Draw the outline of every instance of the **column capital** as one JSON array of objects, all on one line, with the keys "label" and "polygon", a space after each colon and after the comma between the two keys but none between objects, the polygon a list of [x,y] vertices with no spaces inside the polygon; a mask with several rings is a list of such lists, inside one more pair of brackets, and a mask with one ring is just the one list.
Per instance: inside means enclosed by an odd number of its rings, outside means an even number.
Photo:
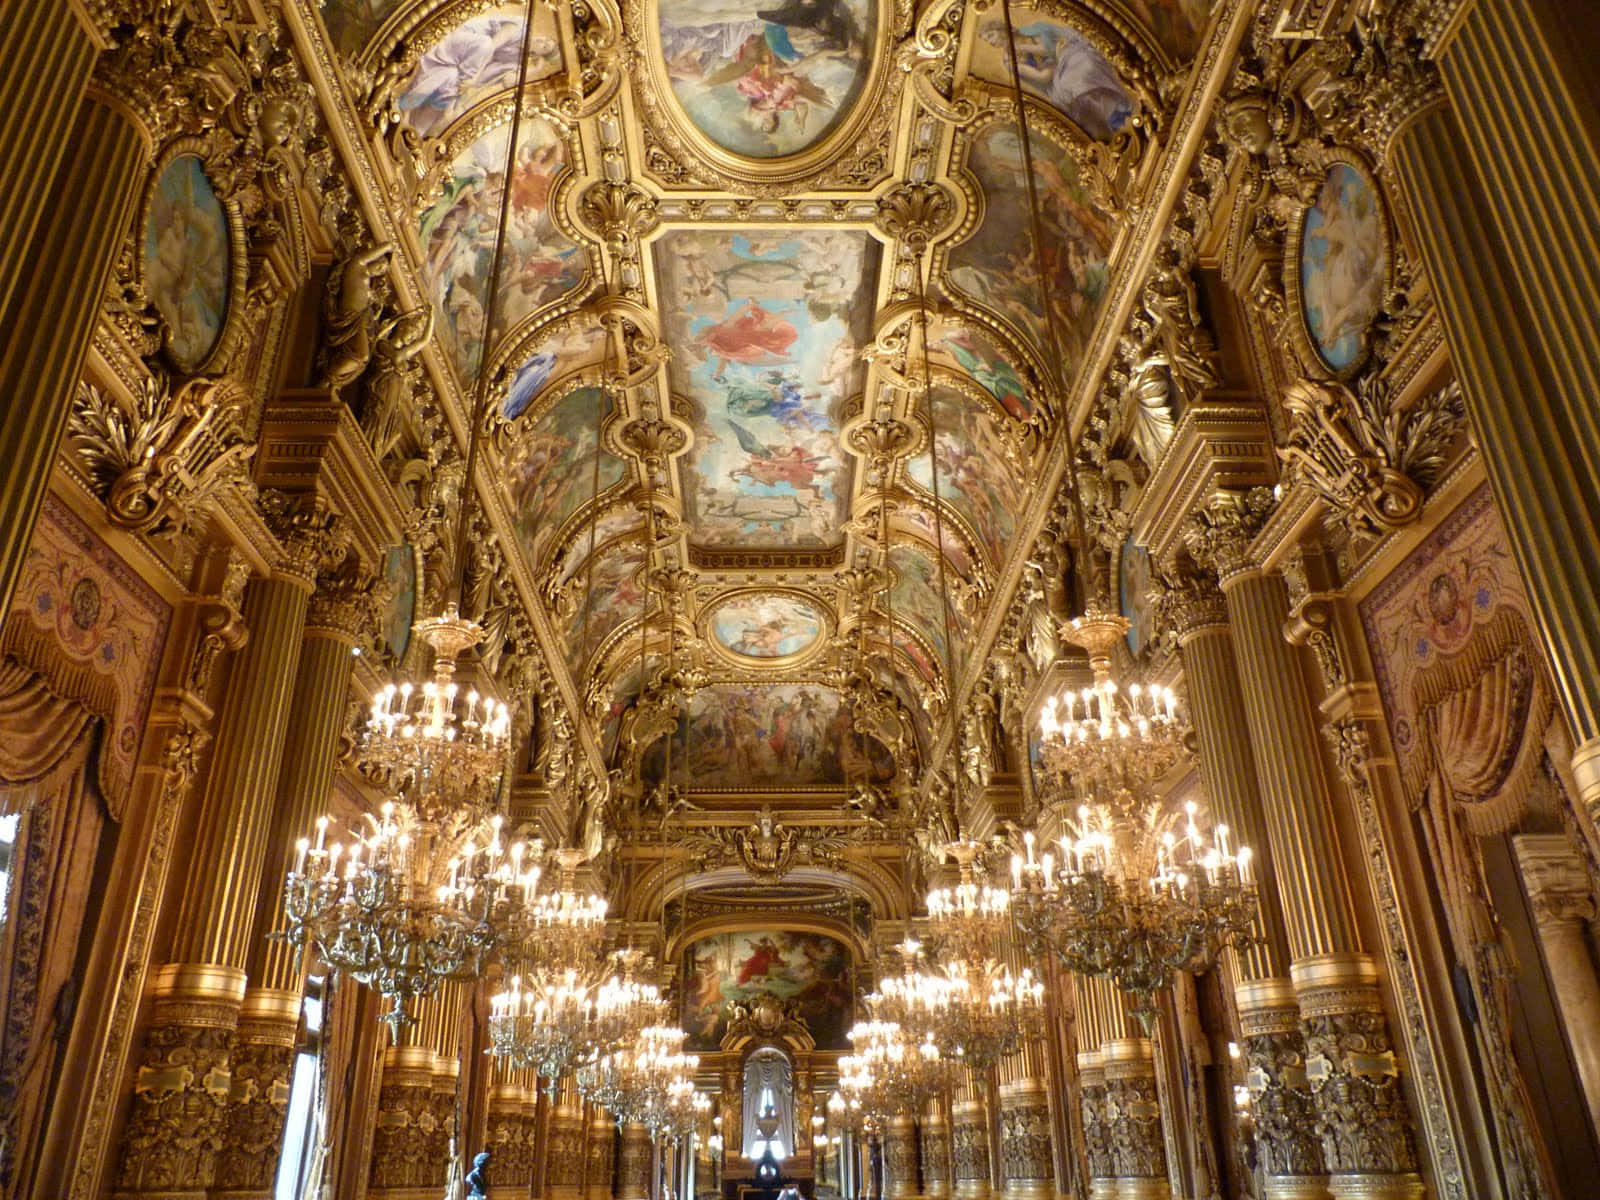
[{"label": "column capital", "polygon": [[1265,524],[1275,505],[1273,494],[1266,486],[1241,489],[1216,488],[1192,515],[1183,532],[1185,544],[1196,562],[1215,573],[1224,590],[1236,578],[1255,569],[1257,565],[1250,554],[1250,543]]},{"label": "column capital", "polygon": [[270,528],[279,541],[281,553],[277,567],[283,576],[301,585],[309,592],[315,585],[318,575],[328,570],[337,570],[348,548],[348,535],[343,523],[324,497],[314,492],[294,494],[268,489],[261,494],[261,507]]},{"label": "column capital", "polygon": [[1162,618],[1175,634],[1180,647],[1193,638],[1207,632],[1228,630],[1228,620],[1225,600],[1215,574],[1202,568],[1180,573],[1169,579],[1160,596]]},{"label": "column capital", "polygon": [[1585,862],[1565,834],[1520,834],[1513,837],[1516,858],[1536,917],[1541,925],[1595,920],[1596,912],[1593,892]]}]

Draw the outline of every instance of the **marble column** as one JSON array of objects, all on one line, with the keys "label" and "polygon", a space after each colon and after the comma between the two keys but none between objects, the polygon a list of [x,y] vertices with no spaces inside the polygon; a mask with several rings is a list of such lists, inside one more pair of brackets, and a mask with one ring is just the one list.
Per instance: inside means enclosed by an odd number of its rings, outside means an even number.
[{"label": "marble column", "polygon": [[0,24],[0,63],[27,64],[27,68],[0,72],[0,313],[24,275],[35,269],[27,253],[40,219],[49,212],[54,220],[64,214],[50,208],[51,182],[64,156],[75,149],[70,137],[100,47],[74,6],[66,3],[12,3]]},{"label": "marble column", "polygon": [[1148,1038],[1112,1038],[1100,1046],[1100,1061],[1105,1087],[1104,1116],[1118,1200],[1166,1200],[1170,1195],[1160,1104],[1158,1099],[1153,1044]]},{"label": "marble column", "polygon": [[1589,1112],[1590,1125],[1600,1130],[1600,979],[1596,972],[1589,925],[1596,917],[1593,888],[1585,862],[1565,834],[1519,834],[1513,838],[1517,862],[1534,915],[1542,956]]},{"label": "marble column", "polygon": [[545,1194],[548,1200],[581,1200],[583,1174],[586,1154],[587,1132],[574,1082],[570,1075],[563,1078],[550,1112],[545,1160]]},{"label": "marble column", "polygon": [[954,1200],[988,1200],[991,1193],[991,1172],[989,1123],[985,1093],[981,1080],[975,1082],[969,1074],[957,1089],[952,1102],[951,1135],[952,1183]]},{"label": "marble column", "polygon": [[267,939],[267,933],[284,928],[283,889],[296,838],[305,835],[328,804],[345,717],[356,641],[371,612],[364,592],[339,583],[321,582],[310,600],[294,678],[269,833],[263,851],[266,864],[259,886],[253,926],[261,933],[248,948],[247,1020],[242,1018],[234,1052],[235,1087],[230,1100],[215,1187],[235,1200],[271,1200],[286,1116],[302,980],[294,949],[285,942]]},{"label": "marble column", "polygon": [[916,1126],[912,1116],[898,1112],[885,1122],[882,1140],[883,1152],[883,1200],[913,1200],[918,1194],[918,1159]]},{"label": "marble column", "polygon": [[1224,598],[1213,575],[1197,571],[1182,579],[1170,594],[1170,616],[1179,640],[1190,713],[1198,744],[1200,771],[1215,820],[1227,824],[1236,843],[1252,847],[1260,910],[1254,944],[1229,958],[1254,1117],[1256,1154],[1265,1198],[1312,1198],[1327,1195],[1326,1174],[1304,1070],[1304,1044],[1299,1027],[1299,1010],[1288,973],[1289,953],[1273,855],[1270,848],[1242,687]]},{"label": "marble column", "polygon": [[[163,1004],[158,993],[123,1143],[117,1195],[201,1195],[215,1184],[232,1081],[231,1064],[254,928],[255,904],[281,759],[273,749],[283,744],[292,679],[310,588],[309,576],[286,574],[252,581],[243,608],[249,639],[234,660],[224,695],[191,870],[184,878],[175,948],[178,961],[165,968],[164,978],[181,981],[186,996],[202,986],[215,986],[215,994],[203,1005]],[[180,1135],[180,1142],[195,1148],[165,1168],[152,1165],[162,1140]],[[189,1042],[206,1047],[207,1072],[171,1069]],[[286,1005],[269,1000],[252,1009],[252,1025],[283,1021]],[[222,1038],[221,1010],[230,1004],[234,1014]],[[174,1115],[182,1110],[181,1127],[173,1128]]]},{"label": "marble column", "polygon": [[[0,311],[0,378],[6,382],[6,400],[0,410],[0,516],[0,615],[7,610],[32,536],[67,419],[72,391],[81,377],[109,275],[132,216],[153,146],[148,131],[134,120],[126,107],[95,92],[78,104],[72,123],[56,132],[61,141],[47,151],[63,155],[52,181],[1,173],[6,181],[43,197],[35,216],[46,213],[16,261],[1,262],[0,284],[10,295]],[[38,20],[73,20],[67,5],[25,3],[11,7],[33,14],[0,39],[13,35],[27,41]],[[33,73],[30,67],[6,71],[5,90]],[[30,122],[35,114],[27,108],[8,110],[8,117]],[[1,226],[3,238],[11,238],[14,230]]]},{"label": "marble column", "polygon": [[951,1192],[950,1136],[942,1098],[937,1098],[926,1107],[920,1126],[921,1171],[923,1183],[922,1194],[930,1200],[949,1200]]},{"label": "marble column", "polygon": [[1467,409],[1566,717],[1578,744],[1572,766],[1591,825],[1600,820],[1600,607],[1592,601],[1600,586],[1600,418],[1592,395],[1600,370],[1600,324],[1588,299],[1600,286],[1600,150],[1579,79],[1547,0],[1475,0],[1451,28],[1434,62],[1397,61],[1395,75],[1410,86],[1388,92],[1402,107],[1388,115],[1395,131],[1387,146],[1433,292]]},{"label": "marble column", "polygon": [[[1220,491],[1212,496],[1189,530],[1190,552],[1218,575],[1232,633],[1267,837],[1290,956],[1290,979],[1299,1008],[1306,1055],[1306,1078],[1331,1193],[1336,1197],[1412,1197],[1421,1193],[1415,1144],[1378,991],[1376,965],[1362,947],[1333,811],[1333,794],[1300,651],[1285,639],[1289,610],[1286,584],[1251,561],[1249,543],[1268,510],[1259,494]],[[1277,987],[1247,994],[1247,1000],[1286,994]],[[1311,1177],[1300,1177],[1307,1194],[1316,1194]]]}]

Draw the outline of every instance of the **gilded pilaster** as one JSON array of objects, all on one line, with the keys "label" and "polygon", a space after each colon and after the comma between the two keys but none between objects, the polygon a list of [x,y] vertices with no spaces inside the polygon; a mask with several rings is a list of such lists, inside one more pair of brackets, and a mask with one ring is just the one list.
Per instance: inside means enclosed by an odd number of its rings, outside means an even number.
[{"label": "gilded pilaster", "polygon": [[[628,1122],[621,1130],[616,1192],[618,1200],[649,1200],[651,1192],[651,1167],[654,1149],[646,1127],[636,1122]],[[614,1126],[607,1120],[606,1139],[607,1159],[605,1169],[606,1188],[603,1194],[610,1195],[610,1148]],[[597,1194],[590,1191],[591,1200]]]},{"label": "gilded pilaster", "polygon": [[991,1165],[989,1147],[989,1122],[983,1088],[968,1077],[957,1091],[952,1103],[951,1136],[951,1160],[954,1197],[958,1200],[988,1200],[991,1190]]},{"label": "gilded pilaster", "polygon": [[912,1116],[898,1112],[886,1121],[882,1138],[884,1175],[883,1192],[884,1200],[911,1200],[918,1195],[918,1158],[916,1126]]},{"label": "gilded pilaster", "polygon": [[[0,507],[0,614],[7,610],[31,540],[70,409],[70,396],[81,375],[106,284],[136,201],[141,169],[152,153],[149,135],[124,109],[97,96],[84,99],[64,135],[65,156],[49,185],[29,176],[6,176],[8,184],[39,192],[44,198],[39,211],[51,214],[25,243],[22,257],[0,274],[11,295],[0,313],[0,379],[6,380],[7,402],[0,406]],[[61,4],[19,6],[73,21]],[[31,75],[30,68],[5,70],[6,77]],[[17,118],[30,122],[35,114],[23,107]]]},{"label": "gilded pilaster", "polygon": [[1153,1043],[1144,1038],[1114,1038],[1103,1043],[1099,1051],[1104,1078],[1105,1097],[1103,1110],[1118,1200],[1165,1200],[1170,1194],[1166,1155],[1157,1090]]},{"label": "gilded pilaster", "polygon": [[951,1192],[950,1136],[942,1099],[936,1099],[925,1111],[920,1126],[922,1194],[930,1200],[948,1200]]}]

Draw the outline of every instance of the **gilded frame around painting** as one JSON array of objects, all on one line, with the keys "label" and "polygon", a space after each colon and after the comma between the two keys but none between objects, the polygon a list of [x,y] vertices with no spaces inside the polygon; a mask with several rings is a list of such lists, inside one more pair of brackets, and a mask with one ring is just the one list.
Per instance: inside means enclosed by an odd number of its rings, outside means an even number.
[{"label": "gilded frame around painting", "polygon": [[[827,649],[830,636],[836,624],[834,616],[816,596],[793,589],[756,587],[736,589],[719,594],[701,606],[697,623],[697,633],[719,657],[740,669],[774,673],[798,667],[809,662]],[[737,603],[758,601],[764,599],[787,601],[802,606],[816,615],[818,631],[805,646],[791,653],[769,656],[746,655],[725,644],[714,628],[715,619],[722,610]]]},{"label": "gilded frame around painting", "polygon": [[891,44],[901,27],[909,24],[911,5],[904,0],[867,0],[875,17],[865,77],[851,102],[850,110],[839,117],[830,132],[798,152],[772,157],[745,156],[720,145],[694,122],[675,93],[667,71],[661,35],[661,0],[626,0],[624,21],[644,121],[671,152],[687,151],[716,177],[718,182],[734,190],[792,185],[819,173],[840,158],[891,101],[895,74]]},{"label": "gilded frame around painting", "polygon": [[[215,192],[215,184],[207,170],[210,147],[204,139],[185,135],[169,142],[155,159],[139,204],[134,232],[139,284],[161,316],[162,353],[181,374],[189,377],[223,371],[243,331],[241,305],[248,277],[249,264],[243,215],[236,203]],[[207,349],[186,360],[172,351],[172,340],[176,331],[156,301],[146,259],[146,241],[158,194],[168,169],[185,157],[195,159],[219,207],[225,227],[228,254],[220,323]]]},{"label": "gilded frame around painting", "polygon": [[1382,310],[1382,300],[1392,288],[1395,256],[1393,222],[1381,184],[1363,156],[1349,148],[1335,147],[1327,152],[1324,163],[1324,180],[1342,166],[1358,177],[1374,200],[1373,214],[1383,249],[1383,279],[1379,302],[1364,323],[1359,340],[1359,348],[1349,362],[1339,365],[1329,361],[1311,324],[1302,277],[1308,218],[1317,205],[1308,205],[1298,210],[1290,222],[1283,263],[1283,281],[1286,306],[1290,313],[1289,325],[1296,333],[1291,345],[1310,373],[1325,378],[1348,381],[1361,373],[1371,358],[1374,322]]}]

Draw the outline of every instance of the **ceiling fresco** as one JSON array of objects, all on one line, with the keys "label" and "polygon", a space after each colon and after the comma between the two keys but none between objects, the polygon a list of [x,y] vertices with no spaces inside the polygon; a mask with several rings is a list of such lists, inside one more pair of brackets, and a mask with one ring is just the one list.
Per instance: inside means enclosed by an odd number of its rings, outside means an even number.
[{"label": "ceiling fresco", "polygon": [[696,440],[686,462],[685,503],[695,540],[740,547],[819,547],[837,543],[849,486],[848,468],[838,438],[840,412],[862,383],[859,353],[868,333],[877,245],[865,232],[672,231],[654,245],[666,341],[675,349],[668,373],[673,391],[687,402]]},{"label": "ceiling fresco", "polygon": [[[883,782],[893,765],[889,752],[854,723],[875,704],[896,710],[913,752],[932,753],[981,648],[972,645],[1019,577],[1033,533],[1034,494],[1122,263],[1128,215],[1145,207],[1153,171],[1096,172],[1102,162],[1151,163],[1211,14],[1210,0],[1036,0],[1016,7],[1017,67],[1028,104],[1049,315],[1042,302],[1000,10],[939,0],[598,0],[575,6],[490,0],[296,0],[371,125],[372,190],[395,204],[396,261],[435,316],[424,364],[458,430],[484,360],[490,267],[502,200],[520,49],[529,83],[509,185],[509,217],[490,366],[487,467],[509,572],[594,767],[618,766],[630,725],[674,665],[691,681],[673,745],[673,781],[692,790],[836,790]],[[661,774],[665,743],[627,759]],[[927,298],[926,338],[918,325],[918,294]],[[933,381],[931,434],[922,380]]]}]

